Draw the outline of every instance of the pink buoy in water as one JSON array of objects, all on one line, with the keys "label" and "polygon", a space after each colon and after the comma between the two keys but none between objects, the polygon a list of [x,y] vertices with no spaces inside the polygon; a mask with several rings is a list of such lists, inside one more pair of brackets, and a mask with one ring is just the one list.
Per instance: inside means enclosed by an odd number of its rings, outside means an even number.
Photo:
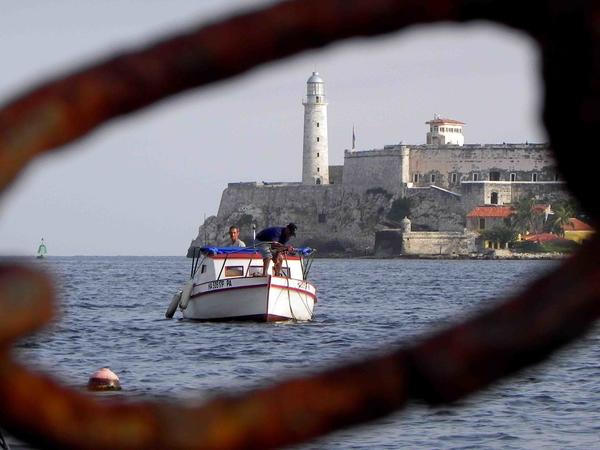
[{"label": "pink buoy in water", "polygon": [[108,368],[104,367],[93,373],[89,379],[87,386],[88,390],[96,391],[115,390],[121,390],[120,382],[118,376]]}]

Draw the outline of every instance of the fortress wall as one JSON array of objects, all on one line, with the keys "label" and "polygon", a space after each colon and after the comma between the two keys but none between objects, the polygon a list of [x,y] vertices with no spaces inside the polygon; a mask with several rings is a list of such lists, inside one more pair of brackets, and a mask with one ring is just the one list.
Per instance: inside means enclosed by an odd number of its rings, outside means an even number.
[{"label": "fortress wall", "polygon": [[502,205],[508,203],[512,203],[512,187],[514,183],[508,182],[485,182],[484,185],[484,204],[491,204],[492,196],[493,192],[497,194],[498,198],[497,204]]},{"label": "fortress wall", "polygon": [[542,202],[547,202],[551,204],[565,201],[569,199],[570,195],[566,189],[566,184],[562,182],[475,182],[463,182],[461,191],[464,209],[467,213],[477,206],[484,204],[490,204],[491,192],[499,192],[499,204],[514,203],[524,198],[533,198]]},{"label": "fortress wall", "polygon": [[[537,173],[538,181],[555,181],[557,172],[555,163],[546,144],[505,144],[497,145],[433,146],[411,146],[410,163],[411,181],[415,182],[412,175],[419,174],[418,186],[431,184],[431,174],[435,175],[435,184],[444,187],[453,188],[462,181],[472,181],[474,172],[478,175],[478,181],[489,180],[490,171],[500,172],[500,181],[510,181],[510,174],[514,172],[517,181],[532,181],[532,173]],[[452,172],[457,174],[457,183],[453,185],[451,177]]]},{"label": "fortress wall", "polygon": [[464,255],[476,252],[475,240],[476,236],[474,233],[466,232],[411,232],[402,234],[403,250],[403,254],[410,255],[444,255],[455,254]]},{"label": "fortress wall", "polygon": [[465,217],[466,213],[460,196],[435,188],[407,188],[405,197],[410,199],[411,205],[409,218],[412,222],[413,229],[444,231],[462,231],[466,224]]},{"label": "fortress wall", "polygon": [[[341,198],[341,186],[331,185],[274,184],[237,185],[231,184],[223,192],[219,208],[218,217],[230,216],[235,213],[247,213],[260,211],[259,217],[263,217],[265,222],[269,222],[273,213],[279,219],[289,222],[294,220],[284,218],[287,217],[305,216],[306,220],[310,222],[310,218],[331,208],[336,208]],[[272,223],[267,226],[276,225]]]},{"label": "fortress wall", "polygon": [[398,193],[402,188],[402,162],[400,150],[376,150],[356,152],[345,151],[343,174],[343,184],[347,189],[362,190],[377,188],[382,188],[391,193]]},{"label": "fortress wall", "polygon": [[481,200],[485,198],[485,183],[481,182],[474,182],[470,183],[463,183],[461,187],[461,195],[462,205],[464,209],[466,215],[471,211],[477,206],[484,204],[485,203]]},{"label": "fortress wall", "polygon": [[224,242],[226,231],[231,224],[239,225],[243,241],[251,238],[252,233],[251,224],[256,224],[258,230],[270,226],[278,226],[293,222],[299,226],[293,245],[310,245],[322,249],[329,248],[339,253],[349,250],[355,251],[373,247],[375,230],[382,228],[380,224],[390,207],[392,196],[384,191],[360,192],[347,191],[340,185],[325,185],[233,183],[223,192],[218,215],[210,218],[201,226],[196,241],[214,243]]},{"label": "fortress wall", "polygon": [[327,219],[332,220],[332,212],[339,210],[342,200],[342,185],[305,185],[298,183],[280,184],[246,183],[232,183],[223,191],[217,217],[206,223],[207,230],[200,226],[199,237],[203,236],[206,230],[209,242],[219,242],[223,239],[222,232],[234,223],[240,227],[242,239],[251,241],[252,231],[251,226],[255,223],[257,231],[270,226],[282,226],[290,222],[298,224],[297,238],[310,236],[314,233],[326,233]]},{"label": "fortress wall", "polygon": [[498,205],[509,204],[513,202],[513,188],[514,182],[496,182],[482,181],[476,182],[470,181],[466,181],[461,184],[461,190],[463,207],[466,215],[475,207],[484,204],[488,205],[491,204],[491,197],[494,192],[498,194]]},{"label": "fortress wall", "polygon": [[332,184],[342,184],[343,182],[343,165],[330,165],[329,168],[329,183]]},{"label": "fortress wall", "polygon": [[523,198],[531,198],[550,203],[551,205],[571,199],[570,193],[567,190],[566,182],[548,182],[544,183],[526,182],[520,183],[512,183],[512,196],[513,202]]},{"label": "fortress wall", "polygon": [[375,256],[387,257],[405,255],[468,255],[476,252],[476,234],[471,232],[402,232],[402,230],[383,230],[376,233],[375,246]]},{"label": "fortress wall", "polygon": [[[490,172],[499,172],[499,181],[510,181],[511,174],[515,174],[515,181],[531,182],[533,174],[536,174],[538,182],[556,180],[557,172],[555,163],[546,144],[523,144],[477,145],[470,144],[462,146],[439,146],[423,145],[410,147],[408,180],[416,187],[425,187],[433,184],[451,190],[460,191],[461,181],[472,181],[475,173],[480,181],[490,181]],[[363,190],[380,187],[395,194],[402,192],[402,166],[401,145],[395,146],[391,145],[379,150],[374,150],[351,152],[346,150],[343,171],[343,184],[347,189]],[[457,175],[455,183],[451,180],[453,173]],[[508,202],[507,196],[503,196],[503,202]],[[418,181],[414,180],[414,174],[418,174]]]}]

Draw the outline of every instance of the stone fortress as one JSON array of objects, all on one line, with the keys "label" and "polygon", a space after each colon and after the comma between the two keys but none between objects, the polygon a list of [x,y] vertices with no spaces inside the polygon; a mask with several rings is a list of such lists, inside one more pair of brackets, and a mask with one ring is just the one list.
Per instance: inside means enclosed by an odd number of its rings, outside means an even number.
[{"label": "stone fortress", "polygon": [[198,236],[191,244],[223,244],[225,232],[232,223],[238,225],[247,244],[251,245],[253,224],[259,230],[264,227],[296,222],[298,230],[294,244],[313,246],[323,255],[373,254],[375,250],[375,234],[384,238],[377,246],[377,255],[408,254],[462,254],[474,251],[475,234],[466,230],[466,215],[477,205],[500,205],[512,203],[522,198],[534,198],[540,202],[554,203],[568,198],[547,144],[464,144],[464,122],[437,117],[427,122],[426,144],[411,145],[402,143],[371,150],[345,150],[343,166],[328,166],[327,105],[324,80],[315,71],[307,81],[306,96],[303,101],[304,119],[302,182],[274,183],[260,182],[230,183],[223,193],[217,215],[208,218],[200,227]]}]

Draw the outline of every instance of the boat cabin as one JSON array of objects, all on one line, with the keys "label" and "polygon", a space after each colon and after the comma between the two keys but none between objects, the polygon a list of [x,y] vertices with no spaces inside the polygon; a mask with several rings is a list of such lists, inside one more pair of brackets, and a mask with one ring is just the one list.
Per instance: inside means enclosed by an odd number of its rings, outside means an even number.
[{"label": "boat cabin", "polygon": [[[188,256],[192,258],[191,278],[198,284],[210,280],[217,280],[247,277],[261,277],[263,269],[263,259],[259,252],[254,248],[228,247],[197,247],[189,249]],[[293,255],[284,255],[281,273],[281,277],[301,280],[305,280],[309,267],[304,258],[314,251],[309,248],[298,248]],[[274,264],[271,263],[267,274],[273,276]]]}]

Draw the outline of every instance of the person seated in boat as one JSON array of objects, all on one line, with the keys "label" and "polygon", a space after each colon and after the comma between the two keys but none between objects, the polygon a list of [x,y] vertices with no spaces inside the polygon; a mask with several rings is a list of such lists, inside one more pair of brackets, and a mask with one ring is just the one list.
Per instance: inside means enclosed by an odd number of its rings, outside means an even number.
[{"label": "person seated in boat", "polygon": [[256,236],[258,250],[263,258],[263,269],[262,276],[267,276],[268,271],[271,260],[274,260],[274,266],[273,271],[275,276],[281,276],[281,268],[283,261],[283,255],[286,251],[290,252],[293,251],[293,247],[287,244],[290,238],[296,235],[297,226],[293,223],[290,223],[284,227],[272,227],[261,230]]},{"label": "person seated in boat", "polygon": [[241,240],[239,238],[240,231],[238,227],[234,225],[231,225],[228,233],[230,238],[230,242],[228,242],[228,246],[233,247],[246,247],[246,244]]}]

